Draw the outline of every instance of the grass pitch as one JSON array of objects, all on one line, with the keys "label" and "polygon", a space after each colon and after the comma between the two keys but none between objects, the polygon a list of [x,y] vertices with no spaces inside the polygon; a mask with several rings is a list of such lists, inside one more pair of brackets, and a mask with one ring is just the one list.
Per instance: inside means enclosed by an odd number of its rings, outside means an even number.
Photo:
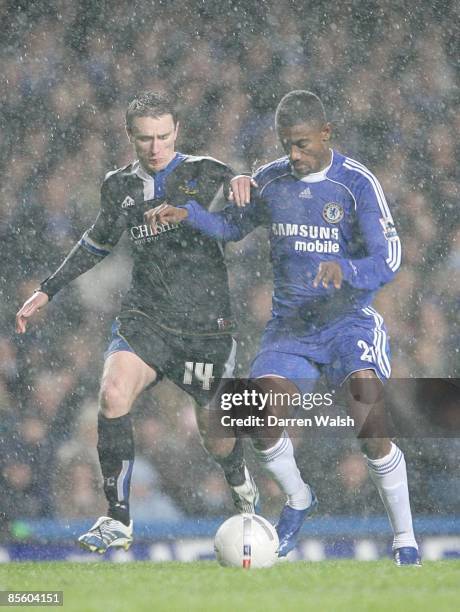
[{"label": "grass pitch", "polygon": [[41,610],[63,610],[79,612],[208,611],[225,612],[239,610],[268,611],[365,612],[456,611],[460,609],[460,561],[426,562],[422,568],[413,567],[397,568],[389,561],[363,562],[345,560],[337,561],[284,563],[266,570],[246,570],[222,568],[215,562],[179,563],[134,562],[123,564],[97,562],[84,564],[65,562],[43,563],[11,563],[0,565],[0,590],[64,590],[64,608],[41,606]]}]

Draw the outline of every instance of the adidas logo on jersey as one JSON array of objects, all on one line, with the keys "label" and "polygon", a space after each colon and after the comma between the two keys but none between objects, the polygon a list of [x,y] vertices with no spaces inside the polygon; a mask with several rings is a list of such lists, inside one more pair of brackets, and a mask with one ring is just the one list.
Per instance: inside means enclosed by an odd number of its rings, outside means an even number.
[{"label": "adidas logo on jersey", "polygon": [[129,208],[133,207],[135,203],[134,199],[130,196],[128,194],[124,200],[121,205],[123,209]]},{"label": "adidas logo on jersey", "polygon": [[306,187],[299,195],[299,197],[302,198],[309,199],[313,197],[311,191],[309,187]]}]

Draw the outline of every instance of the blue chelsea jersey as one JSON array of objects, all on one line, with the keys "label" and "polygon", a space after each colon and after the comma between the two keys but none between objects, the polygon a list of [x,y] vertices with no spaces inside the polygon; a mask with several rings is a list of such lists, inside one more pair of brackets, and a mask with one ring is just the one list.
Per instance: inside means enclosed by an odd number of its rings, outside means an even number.
[{"label": "blue chelsea jersey", "polygon": [[[254,175],[259,187],[250,205],[242,209],[230,205],[221,213],[206,213],[190,203],[188,222],[203,231],[225,240],[239,240],[257,226],[262,225],[268,227],[274,278],[273,315],[281,317],[292,317],[322,325],[359,308],[369,305],[376,290],[392,279],[401,262],[401,246],[384,193],[376,177],[363,165],[332,150],[330,166],[319,172],[298,178],[293,172],[288,158],[284,157],[260,168]],[[344,281],[341,289],[314,287],[313,282],[321,261],[335,260],[341,265]]]}]

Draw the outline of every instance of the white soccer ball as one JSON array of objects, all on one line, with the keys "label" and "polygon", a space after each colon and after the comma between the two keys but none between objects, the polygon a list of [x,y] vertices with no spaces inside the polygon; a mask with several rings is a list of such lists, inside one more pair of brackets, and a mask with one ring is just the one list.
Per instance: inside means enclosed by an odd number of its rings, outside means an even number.
[{"label": "white soccer ball", "polygon": [[266,568],[272,566],[278,559],[279,540],[275,528],[263,517],[253,514],[238,514],[225,521],[219,528],[216,534],[214,546],[218,562],[223,566],[250,568]]}]

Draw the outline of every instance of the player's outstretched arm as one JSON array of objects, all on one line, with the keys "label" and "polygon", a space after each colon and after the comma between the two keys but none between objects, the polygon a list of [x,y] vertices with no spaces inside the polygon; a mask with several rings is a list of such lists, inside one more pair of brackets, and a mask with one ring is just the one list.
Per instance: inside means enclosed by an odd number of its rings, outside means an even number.
[{"label": "player's outstretched arm", "polygon": [[29,317],[30,318],[50,301],[47,294],[41,291],[37,291],[32,294],[32,296],[27,299],[16,315],[16,333],[25,333]]},{"label": "player's outstretched arm", "polygon": [[[151,227],[152,233],[156,234],[158,231],[158,225],[168,223],[179,223],[183,221],[188,225],[214,239],[226,242],[240,240],[251,231],[257,225],[250,221],[236,222],[233,212],[238,210],[232,205],[226,207],[223,211],[215,212],[209,212],[196,201],[191,200],[184,205],[175,207],[165,203],[144,213],[145,222]],[[237,211],[235,215],[241,215]]]},{"label": "player's outstretched arm", "polygon": [[249,206],[243,210],[239,209],[232,204],[225,207],[222,211],[210,212],[204,209],[196,202],[191,201],[184,206],[188,211],[188,215],[186,219],[187,224],[212,238],[225,242],[236,242],[242,239],[261,223],[258,217],[258,211],[255,206]]}]

